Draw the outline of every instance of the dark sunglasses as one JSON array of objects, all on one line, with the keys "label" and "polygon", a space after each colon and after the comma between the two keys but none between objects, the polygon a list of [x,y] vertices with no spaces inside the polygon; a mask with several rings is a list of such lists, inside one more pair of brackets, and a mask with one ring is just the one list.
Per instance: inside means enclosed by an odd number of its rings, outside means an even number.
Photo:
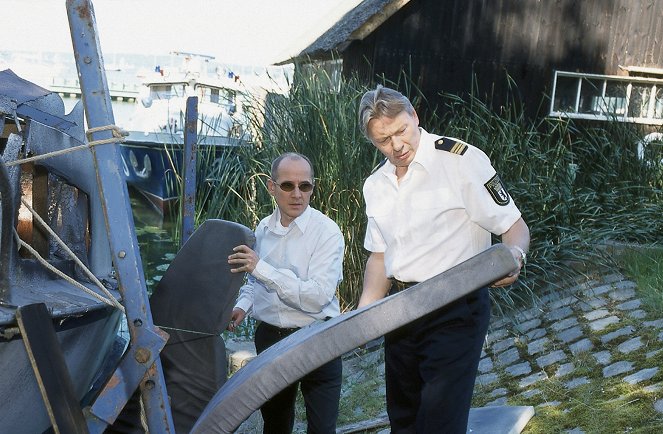
[{"label": "dark sunglasses", "polygon": [[[286,181],[280,184],[273,180],[272,180],[279,188],[286,192],[291,192],[295,189],[296,185],[290,181]],[[304,193],[312,191],[314,187],[314,184],[307,182],[303,182],[297,185],[297,186],[301,192],[305,192]]]}]

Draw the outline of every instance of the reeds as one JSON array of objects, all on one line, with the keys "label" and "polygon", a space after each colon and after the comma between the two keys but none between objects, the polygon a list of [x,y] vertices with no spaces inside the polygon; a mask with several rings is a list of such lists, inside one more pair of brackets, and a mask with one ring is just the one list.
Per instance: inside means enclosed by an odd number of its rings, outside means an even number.
[{"label": "reeds", "polygon": [[[597,246],[606,239],[643,243],[661,243],[663,234],[662,171],[661,163],[645,163],[637,158],[636,142],[645,132],[634,125],[611,123],[579,124],[567,119],[528,120],[517,106],[505,107],[498,113],[474,96],[463,98],[447,95],[447,106],[435,109],[426,106],[426,98],[404,77],[405,85],[418,110],[427,114],[421,125],[430,132],[462,139],[484,150],[489,156],[530,227],[532,239],[528,264],[518,283],[509,288],[492,291],[497,309],[504,310],[532,300],[541,286],[554,287],[580,265],[594,267],[608,264],[609,260]],[[251,146],[228,150],[215,162],[206,179],[199,183],[198,222],[208,218],[223,218],[254,227],[260,219],[271,212],[274,206],[265,186],[271,160],[282,152],[295,151],[307,155],[313,162],[316,174],[316,187],[311,204],[338,223],[345,237],[344,280],[338,291],[343,310],[354,308],[361,292],[363,270],[367,254],[362,247],[366,222],[361,191],[363,182],[382,157],[361,135],[357,125],[357,108],[360,97],[368,89],[355,78],[334,80],[322,69],[297,68],[289,95],[273,95],[248,102],[245,106],[252,121],[253,139]]]},{"label": "reeds", "polygon": [[[256,98],[245,105],[252,123],[254,146],[236,150],[232,164],[240,164],[242,169],[228,167],[226,171],[231,172],[212,194],[204,193],[210,200],[205,207],[204,218],[220,217],[240,222],[253,228],[261,218],[272,212],[274,204],[265,187],[272,160],[282,153],[292,151],[302,153],[312,160],[317,182],[310,204],[337,222],[345,238],[344,279],[338,291],[343,310],[352,308],[359,297],[366,254],[362,247],[365,228],[364,204],[361,192],[362,182],[380,158],[372,146],[361,137],[356,124],[356,103],[363,89],[354,82],[345,82],[338,88],[324,70],[300,72],[287,97],[282,95],[270,95],[265,99]],[[229,204],[228,195],[234,200]]]},{"label": "reeds", "polygon": [[559,282],[582,269],[597,269],[613,264],[600,247],[607,240],[643,243],[658,243],[663,241],[662,196],[663,166],[639,160],[636,152],[637,142],[645,133],[642,128],[632,124],[576,122],[566,119],[527,120],[519,111],[507,107],[498,114],[474,96],[464,99],[449,94],[445,115],[438,125],[440,133],[457,137],[477,146],[487,153],[520,209],[531,231],[530,259],[525,272],[517,284],[505,290],[492,290],[499,308],[510,308],[519,299],[530,300],[541,286],[558,287]]}]

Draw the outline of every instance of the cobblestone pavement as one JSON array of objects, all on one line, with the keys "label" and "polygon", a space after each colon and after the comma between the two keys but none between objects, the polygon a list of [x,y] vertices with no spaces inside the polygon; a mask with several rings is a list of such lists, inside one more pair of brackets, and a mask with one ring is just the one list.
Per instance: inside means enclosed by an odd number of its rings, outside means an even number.
[{"label": "cobblestone pavement", "polygon": [[[612,274],[578,284],[564,291],[564,296],[553,294],[543,297],[539,306],[518,313],[512,318],[493,317],[480,363],[476,384],[475,395],[487,396],[490,400],[484,405],[535,405],[535,410],[547,406],[556,406],[563,412],[567,403],[548,400],[546,391],[553,379],[569,391],[592,381],[582,363],[583,358],[590,357],[600,366],[604,378],[616,378],[631,385],[636,385],[660,398],[653,400],[654,410],[663,416],[663,382],[656,356],[663,348],[663,318],[653,318],[644,311],[634,282],[627,280],[620,274]],[[583,434],[580,427],[566,431],[570,434]],[[378,429],[378,434],[388,434],[389,428]],[[384,387],[377,387],[375,393],[384,395]],[[382,358],[372,354],[371,358],[380,364]],[[504,379],[508,380],[510,391],[503,387]],[[256,425],[247,421],[243,428]],[[249,429],[239,432],[253,432]]]},{"label": "cobblestone pavement", "polygon": [[[543,396],[550,379],[558,380],[566,389],[574,389],[591,381],[577,361],[588,355],[601,366],[603,378],[616,378],[631,385],[638,385],[660,399],[653,399],[654,410],[663,414],[663,400],[658,392],[663,389],[656,356],[663,348],[663,319],[653,318],[642,309],[642,302],[636,291],[636,284],[617,273],[573,286],[562,298],[554,294],[543,298],[540,306],[519,313],[511,320],[497,318],[491,323],[480,365],[476,384],[479,391],[495,398],[485,405],[502,405],[513,404],[506,389],[494,386],[498,384],[500,376],[510,378],[515,382],[522,398],[532,398],[535,402],[537,394]],[[563,412],[565,402],[547,402],[543,399],[538,406],[558,406]],[[568,432],[578,434],[583,432],[579,427]]]}]

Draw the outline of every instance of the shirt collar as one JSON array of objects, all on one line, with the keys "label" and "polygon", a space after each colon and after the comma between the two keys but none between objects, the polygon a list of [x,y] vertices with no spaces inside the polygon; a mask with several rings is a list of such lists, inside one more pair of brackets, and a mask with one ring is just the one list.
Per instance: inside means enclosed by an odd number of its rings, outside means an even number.
[{"label": "shirt collar", "polygon": [[[305,232],[311,218],[312,211],[310,205],[309,205],[302,214],[293,221],[289,226],[295,225],[303,233]],[[276,223],[280,221],[281,215],[280,209],[277,207],[270,217],[267,227],[271,232],[276,232]]]},{"label": "shirt collar", "polygon": [[415,163],[415,162],[423,167],[423,169],[430,173],[433,168],[431,167],[432,163],[432,159],[431,156],[434,148],[433,143],[435,138],[433,137],[427,132],[422,128],[420,128],[421,133],[419,145],[417,151],[413,160],[411,164]]}]

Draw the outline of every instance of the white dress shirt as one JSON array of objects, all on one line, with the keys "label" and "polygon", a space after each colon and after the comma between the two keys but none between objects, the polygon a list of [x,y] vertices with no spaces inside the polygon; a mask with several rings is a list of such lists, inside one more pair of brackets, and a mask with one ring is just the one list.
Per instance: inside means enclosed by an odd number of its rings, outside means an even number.
[{"label": "white dress shirt", "polygon": [[342,279],[342,265],[344,250],[344,240],[338,225],[332,220],[317,210],[309,207],[287,227],[281,226],[278,207],[272,214],[261,221],[255,231],[256,243],[254,248],[260,259],[252,273],[248,276],[247,283],[241,287],[236,307],[240,308],[258,320],[283,328],[303,327],[317,320],[338,316],[340,312],[336,290]]},{"label": "white dress shirt", "polygon": [[395,166],[388,161],[371,175],[365,182],[363,187],[368,223],[364,246],[369,252],[384,252],[386,276],[409,282],[422,282],[489,248],[491,244],[491,233],[500,235],[507,231],[522,215],[506,191],[493,188],[492,193],[503,195],[496,199],[491,195],[490,182],[500,181],[487,156],[479,149],[456,139],[460,146],[468,146],[462,154],[436,149],[435,142],[442,136],[431,135],[422,129],[420,142],[414,158],[400,183],[395,175]]}]

